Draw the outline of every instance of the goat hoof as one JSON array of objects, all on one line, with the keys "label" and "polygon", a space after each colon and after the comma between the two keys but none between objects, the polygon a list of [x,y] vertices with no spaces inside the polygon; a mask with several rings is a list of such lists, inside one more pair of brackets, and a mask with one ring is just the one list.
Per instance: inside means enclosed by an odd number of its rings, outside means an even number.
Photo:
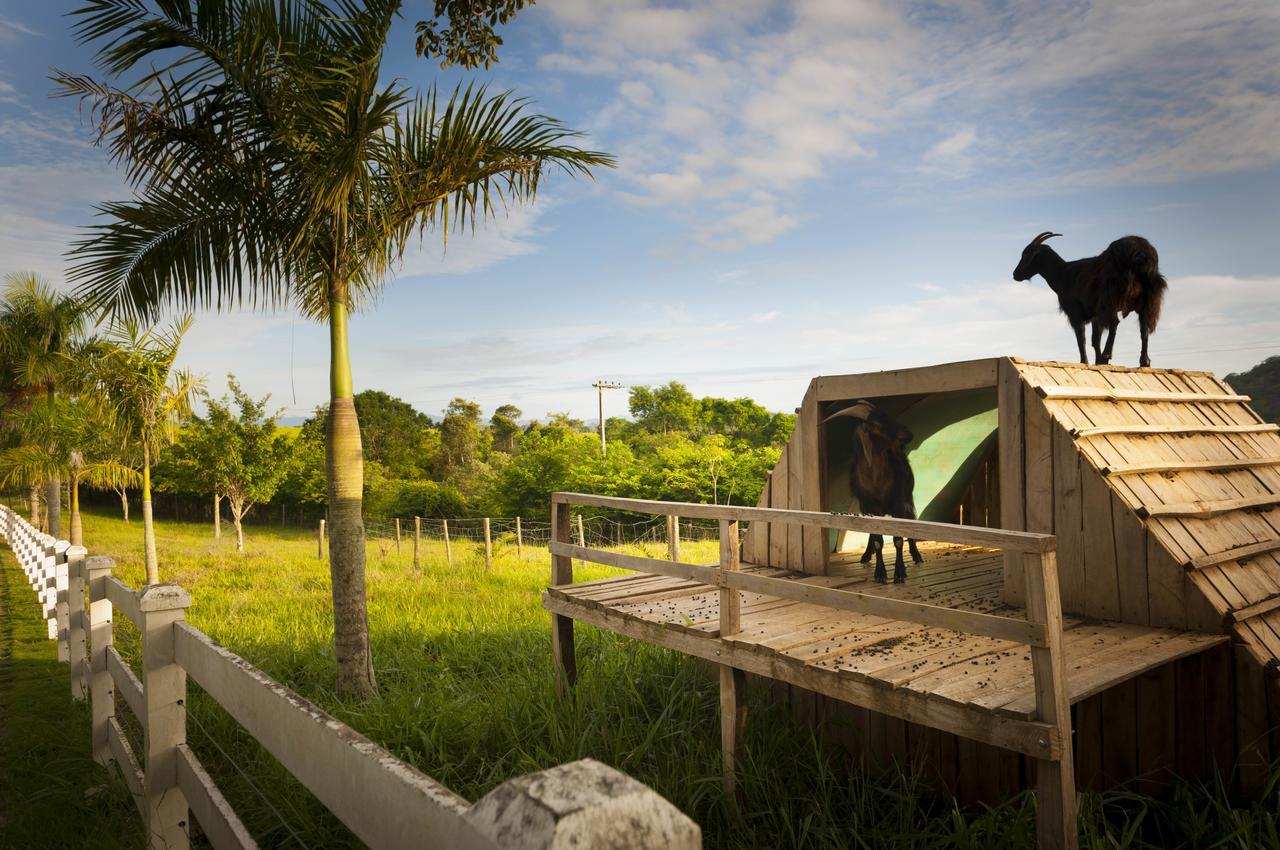
[{"label": "goat hoof", "polygon": [[1151,368],[1151,362],[1149,358],[1144,357],[1140,361],[1140,368]]},{"label": "goat hoof", "polygon": [[895,572],[894,581],[895,584],[901,584],[905,583],[906,579],[905,571],[901,573]]},{"label": "goat hoof", "polygon": [[924,563],[925,560],[921,554],[915,554],[911,557],[914,564],[919,564]]},{"label": "goat hoof", "polygon": [[876,583],[886,584],[888,580],[886,572],[882,569],[875,572],[873,579]]}]

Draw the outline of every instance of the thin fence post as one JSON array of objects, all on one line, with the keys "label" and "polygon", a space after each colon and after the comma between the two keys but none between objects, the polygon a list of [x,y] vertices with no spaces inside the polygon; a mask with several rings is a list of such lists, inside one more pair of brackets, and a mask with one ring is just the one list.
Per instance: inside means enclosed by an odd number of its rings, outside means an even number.
[{"label": "thin fence post", "polygon": [[[736,781],[736,768],[743,744],[747,710],[745,673],[728,665],[720,665],[720,697],[722,764],[722,785],[727,808],[734,816],[740,811]],[[722,584],[719,593],[720,639],[734,635],[741,630],[741,598],[738,590]],[[740,555],[738,543],[738,522],[734,520],[720,520],[719,540],[720,544],[719,566],[722,580],[725,572],[736,573],[740,568]]]},{"label": "thin fence post", "polygon": [[415,515],[414,520],[413,555],[413,565],[415,569],[419,567],[420,563],[420,547],[421,525],[421,517]]},{"label": "thin fence post", "polygon": [[72,546],[67,551],[68,587],[67,591],[68,631],[67,643],[69,652],[70,672],[70,690],[72,698],[77,701],[84,701],[86,697],[86,668],[85,601],[85,582],[83,570],[87,549],[82,546]]},{"label": "thin fence post", "polygon": [[[552,614],[552,641],[556,691],[561,698],[568,696],[569,690],[576,682],[576,659],[574,641],[573,618]],[[551,540],[556,543],[568,544],[571,536],[571,513],[569,504],[552,500]],[[553,553],[551,557],[551,586],[570,585],[573,581],[573,563],[570,557]]]},{"label": "thin fence post", "polygon": [[107,665],[107,650],[113,645],[112,604],[107,597],[106,582],[111,575],[113,560],[105,557],[92,557],[83,561],[83,570],[87,577],[89,605],[88,611],[89,627],[89,675],[91,722],[93,757],[99,764],[106,765],[112,761],[109,739],[109,724],[115,713],[114,686]]},{"label": "thin fence post", "polygon": [[443,519],[442,522],[444,547],[446,556],[447,564],[451,566],[452,562],[451,544],[450,540],[448,519]]},{"label": "thin fence post", "polygon": [[318,559],[323,560],[324,556],[325,524],[325,519],[321,518],[319,521],[318,530],[318,538],[317,555]]},{"label": "thin fence post", "polygon": [[397,556],[401,555],[401,521],[399,517],[395,517],[396,550]]},{"label": "thin fence post", "polygon": [[485,557],[485,566],[487,570],[492,568],[492,546],[490,522],[490,518],[486,517],[483,520],[484,545]]},{"label": "thin fence post", "polygon": [[1075,850],[1078,846],[1078,832],[1070,708],[1066,692],[1062,637],[1062,614],[1055,551],[1023,554],[1027,620],[1045,625],[1046,646],[1030,648],[1036,699],[1036,720],[1056,726],[1061,749],[1058,759],[1037,759],[1035,774],[1037,801],[1037,845],[1048,850]]},{"label": "thin fence post", "polygon": [[522,528],[521,517],[517,515],[515,519],[516,527],[516,532],[517,554],[518,560],[523,560],[523,549]]},{"label": "thin fence post", "polygon": [[585,548],[585,540],[584,523],[582,514],[578,514],[577,518],[578,545],[583,548]]},{"label": "thin fence post", "polygon": [[143,696],[145,713],[144,732],[144,793],[147,828],[152,850],[185,850],[189,847],[188,832],[188,802],[177,780],[178,747],[186,743],[186,672],[175,659],[175,623],[181,621],[191,600],[186,591],[176,584],[161,584],[145,587],[137,598],[142,617]]},{"label": "thin fence post", "polygon": [[669,560],[678,562],[681,558],[680,547],[680,520],[678,516],[670,514],[667,518],[667,536]]},{"label": "thin fence post", "polygon": [[49,637],[57,641],[57,661],[69,661],[69,650],[67,644],[68,617],[67,598],[68,579],[67,572],[67,550],[70,545],[67,541],[57,540],[53,545],[54,557],[46,582],[46,603],[49,614]]}]

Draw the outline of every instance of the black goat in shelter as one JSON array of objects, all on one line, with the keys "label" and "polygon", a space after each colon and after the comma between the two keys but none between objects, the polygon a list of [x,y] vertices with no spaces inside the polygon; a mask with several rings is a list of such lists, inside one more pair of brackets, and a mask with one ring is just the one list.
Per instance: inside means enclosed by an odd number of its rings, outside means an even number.
[{"label": "black goat in shelter", "polygon": [[[911,430],[866,400],[860,400],[853,405],[827,417],[823,423],[842,417],[852,417],[862,421],[854,433],[850,474],[850,488],[859,503],[861,514],[916,519],[913,497],[914,477],[905,449],[914,438]],[[881,583],[888,582],[883,557],[883,535],[870,534],[866,550],[861,557],[861,563],[868,563],[874,553],[876,561],[874,580]],[[896,554],[894,583],[903,583],[906,578],[906,569],[903,557],[903,536],[894,536]],[[914,539],[907,540],[914,564],[924,561]]]}]

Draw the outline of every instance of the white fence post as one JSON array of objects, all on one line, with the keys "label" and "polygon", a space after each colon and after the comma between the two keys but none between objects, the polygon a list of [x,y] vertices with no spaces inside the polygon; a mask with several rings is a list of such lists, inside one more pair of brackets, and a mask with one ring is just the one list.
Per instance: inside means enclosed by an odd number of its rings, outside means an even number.
[{"label": "white fence post", "polygon": [[186,850],[189,846],[187,825],[189,816],[187,799],[178,784],[177,768],[179,757],[178,747],[186,743],[186,671],[176,662],[174,624],[182,618],[191,600],[186,591],[176,584],[147,585],[138,596],[138,606],[142,615],[143,695],[145,709],[144,736],[144,795],[149,846],[155,850]]},{"label": "white fence post", "polygon": [[92,748],[95,761],[105,766],[112,761],[109,740],[109,724],[115,713],[114,687],[107,665],[107,650],[113,645],[112,604],[107,597],[106,581],[111,575],[113,560],[105,557],[91,557],[83,562],[82,569],[87,577],[89,604],[88,612],[90,648],[89,664],[90,674],[90,695]]},{"label": "white fence post", "polygon": [[66,603],[68,623],[67,639],[70,667],[70,688],[72,699],[83,702],[86,698],[86,668],[85,601],[85,585],[83,569],[87,550],[82,546],[70,546],[66,552],[67,564],[68,588],[66,592]]},{"label": "white fence post", "polygon": [[53,622],[57,644],[57,660],[70,662],[69,642],[69,604],[68,600],[69,576],[67,559],[70,546],[69,542],[60,540],[55,543],[55,553],[52,600],[54,607],[54,617]]}]

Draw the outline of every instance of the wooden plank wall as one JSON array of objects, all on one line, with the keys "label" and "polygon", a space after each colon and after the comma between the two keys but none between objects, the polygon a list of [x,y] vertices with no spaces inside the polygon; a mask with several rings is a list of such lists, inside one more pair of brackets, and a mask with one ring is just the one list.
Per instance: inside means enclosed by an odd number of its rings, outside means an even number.
[{"label": "wooden plank wall", "polygon": [[[1082,791],[1104,791],[1132,781],[1132,789],[1159,799],[1170,795],[1175,778],[1208,780],[1220,772],[1234,794],[1257,796],[1265,779],[1265,760],[1280,753],[1277,749],[1280,691],[1270,679],[1271,692],[1262,703],[1252,697],[1244,701],[1256,714],[1260,705],[1269,706],[1269,716],[1238,721],[1236,704],[1243,692],[1264,687],[1259,666],[1239,663],[1245,649],[1226,644],[1155,669],[1072,706],[1077,787]],[[1026,788],[1034,773],[1029,761],[1012,753],[788,686],[773,683],[773,698],[785,701],[797,723],[818,730],[822,743],[873,775],[901,766],[919,769],[932,793],[954,797],[964,808],[998,804]]]},{"label": "wooden plank wall", "polygon": [[[819,477],[821,448],[817,439],[817,407],[808,394],[804,405],[799,409],[795,428],[767,482],[757,506],[789,509],[822,510]],[[742,556],[745,562],[814,573],[826,573],[826,536],[823,530],[772,523],[753,522],[748,525]]]}]

